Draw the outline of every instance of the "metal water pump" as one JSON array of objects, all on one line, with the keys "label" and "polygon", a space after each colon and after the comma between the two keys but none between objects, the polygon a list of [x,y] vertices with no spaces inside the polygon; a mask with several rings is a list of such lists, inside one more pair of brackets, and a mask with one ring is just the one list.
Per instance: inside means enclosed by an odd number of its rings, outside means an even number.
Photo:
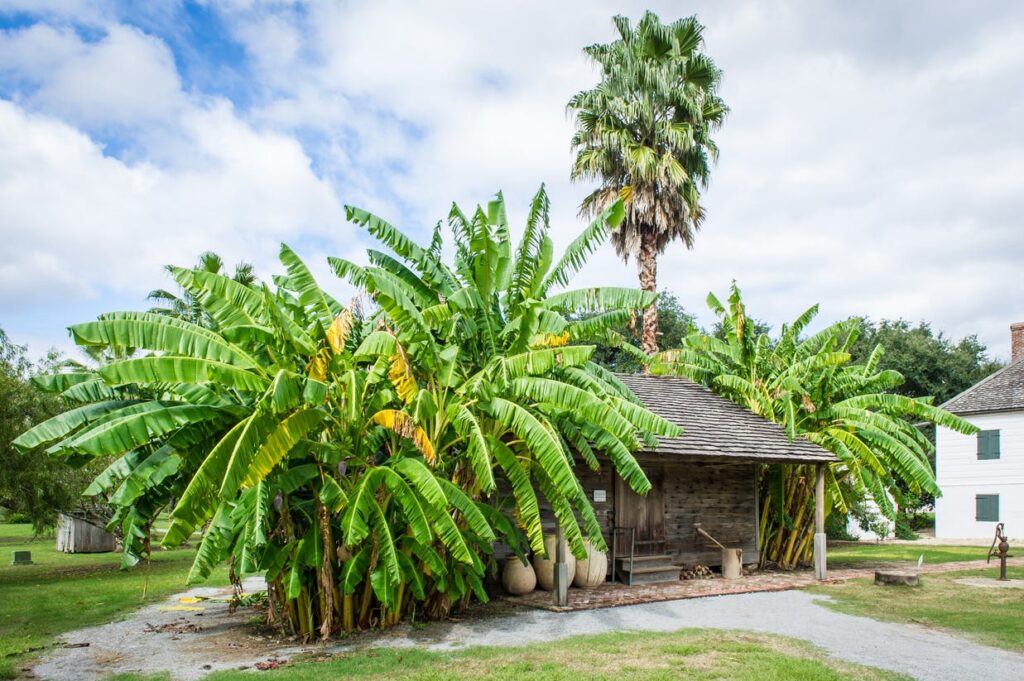
[{"label": "metal water pump", "polygon": [[999,581],[1008,581],[1006,574],[1006,563],[1008,556],[1009,546],[1008,539],[1005,533],[1004,527],[1004,523],[1000,522],[996,526],[994,539],[989,551],[987,561],[985,562],[990,562],[992,558],[998,556],[1000,563],[1000,572]]}]

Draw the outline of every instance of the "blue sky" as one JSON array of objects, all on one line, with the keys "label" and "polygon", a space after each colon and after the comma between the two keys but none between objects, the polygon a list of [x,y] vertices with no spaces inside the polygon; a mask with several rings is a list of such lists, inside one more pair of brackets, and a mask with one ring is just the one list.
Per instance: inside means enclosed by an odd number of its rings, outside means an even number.
[{"label": "blue sky", "polygon": [[[1013,3],[866,2],[521,3],[437,2],[310,3],[229,1],[142,3],[75,0],[0,0],[0,327],[39,354],[50,346],[69,349],[64,326],[107,310],[143,308],[148,290],[171,285],[160,266],[191,263],[202,250],[215,249],[229,262],[251,261],[264,278],[279,270],[275,256],[282,240],[297,249],[338,296],[352,295],[323,265],[327,254],[359,259],[368,241],[344,221],[344,204],[364,206],[422,236],[454,200],[472,205],[503,189],[517,221],[541,181],[551,192],[556,240],[564,244],[582,228],[575,211],[587,188],[568,182],[570,124],[563,107],[570,96],[596,79],[580,48],[612,37],[612,14],[638,15],[649,6],[666,19],[696,12],[707,26],[707,50],[724,70],[723,94],[733,111],[719,137],[722,155],[705,199],[709,218],[692,251],[675,247],[661,259],[659,280],[708,323],[704,297],[738,279],[754,314],[777,325],[819,301],[824,322],[856,314],[930,321],[954,337],[977,333],[997,358],[1008,356],[1008,324],[1024,320],[1024,244],[1019,224],[1024,202],[1024,12]],[[632,285],[636,274],[608,248],[598,252],[578,283]]]}]

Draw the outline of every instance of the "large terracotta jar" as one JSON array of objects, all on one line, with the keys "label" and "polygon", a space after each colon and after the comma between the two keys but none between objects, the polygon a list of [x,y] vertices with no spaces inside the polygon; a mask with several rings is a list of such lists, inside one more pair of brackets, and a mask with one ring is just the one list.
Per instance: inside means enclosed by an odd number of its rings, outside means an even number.
[{"label": "large terracotta jar", "polygon": [[506,559],[502,573],[502,585],[506,592],[512,595],[523,595],[531,592],[536,588],[537,578],[533,566],[528,563],[524,565],[515,554],[509,554]]},{"label": "large terracotta jar", "polygon": [[[538,555],[534,555],[533,562],[539,586],[546,591],[552,591],[554,587],[554,567],[556,554],[555,535],[546,535],[544,542],[545,548],[549,559],[545,559]],[[565,555],[568,583],[572,583],[575,574],[576,560],[563,540],[563,545],[565,549]]]},{"label": "large terracotta jar", "polygon": [[584,541],[587,551],[587,558],[577,561],[573,585],[580,588],[589,589],[595,588],[605,581],[608,567],[608,559],[606,553],[595,549],[589,539]]}]

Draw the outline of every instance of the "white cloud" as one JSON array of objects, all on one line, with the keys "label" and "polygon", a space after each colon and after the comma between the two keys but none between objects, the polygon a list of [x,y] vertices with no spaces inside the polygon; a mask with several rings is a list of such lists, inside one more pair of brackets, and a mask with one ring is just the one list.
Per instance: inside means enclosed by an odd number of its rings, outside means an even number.
[{"label": "white cloud", "polygon": [[228,103],[190,111],[182,117],[182,142],[203,161],[190,169],[167,170],[148,163],[129,164],[103,155],[101,147],[80,132],[55,119],[29,114],[12,103],[0,101],[0,230],[5,245],[0,263],[0,306],[37,302],[45,305],[68,299],[87,299],[108,290],[139,295],[166,282],[159,267],[168,262],[189,264],[203,249],[219,250],[228,259],[254,260],[264,272],[271,268],[279,242],[319,235],[341,246],[350,232],[342,223],[342,212],[332,189],[311,171],[308,158],[294,139],[255,130],[237,119]]},{"label": "white cloud", "polygon": [[[997,355],[1006,356],[1005,325],[1024,315],[1019,265],[1024,249],[1012,219],[1024,208],[1018,185],[1024,159],[1022,135],[1021,17],[1001,6],[965,17],[960,10],[882,8],[875,19],[839,7],[795,2],[778,4],[703,4],[696,8],[707,25],[708,49],[725,71],[724,95],[734,110],[720,136],[722,158],[706,198],[710,218],[692,253],[676,246],[662,258],[660,284],[678,291],[687,306],[704,314],[703,296],[738,278],[755,313],[778,325],[819,300],[826,320],[855,314],[928,320],[956,335],[979,333]],[[346,159],[354,176],[398,158],[404,168],[385,187],[359,186],[372,207],[397,213],[402,202],[425,227],[454,198],[479,201],[501,186],[518,216],[534,186],[546,179],[552,194],[557,238],[564,244],[580,227],[573,214],[584,189],[567,184],[569,124],[562,107],[572,93],[594,80],[579,48],[613,37],[609,17],[616,9],[637,16],[641,7],[522,5],[497,8],[457,2],[426,6],[381,2],[356,6],[318,4],[306,15],[275,13],[268,33],[250,29],[268,20],[264,10],[226,13],[254,56],[271,45],[284,22],[308,39],[283,62],[261,61],[265,79],[284,86],[284,101],[276,100],[255,114],[285,129],[309,126],[343,138],[361,114],[371,121]],[[606,249],[581,276],[587,283],[633,283],[635,276]],[[676,15],[677,5],[660,9],[663,19]],[[955,25],[956,41],[944,38]]]},{"label": "white cloud", "polygon": [[[414,229],[425,229],[446,212],[449,201],[479,202],[501,187],[518,223],[537,184],[549,183],[556,239],[563,245],[581,228],[574,211],[586,188],[568,184],[570,122],[563,109],[570,95],[596,78],[581,54],[582,45],[612,39],[611,14],[640,15],[643,5],[519,3],[503,6],[464,2],[419,4],[387,0],[371,3],[314,3],[298,11],[291,3],[212,3],[248,55],[254,103],[237,111],[215,93],[184,90],[167,47],[152,35],[109,23],[106,38],[87,44],[64,28],[37,27],[8,34],[0,43],[0,69],[38,80],[38,88],[0,112],[0,192],[21,192],[19,206],[0,205],[0,230],[18,229],[19,254],[0,259],[0,306],[8,299],[7,283],[34,271],[48,280],[39,296],[92,295],[108,286],[142,291],[158,262],[188,260],[211,246],[268,267],[276,240],[312,237],[312,250],[350,255],[360,247],[340,218],[340,202],[360,204]],[[819,301],[826,321],[854,314],[927,320],[956,336],[978,332],[996,355],[1006,357],[1006,325],[1024,318],[1024,241],[1019,236],[1024,128],[1024,18],[1014,6],[992,3],[978,9],[879,3],[870,9],[797,1],[778,3],[699,3],[693,8],[707,25],[708,49],[725,72],[723,94],[733,111],[718,139],[723,153],[706,197],[709,219],[692,252],[674,246],[660,261],[660,284],[678,292],[687,308],[704,313],[704,296],[738,278],[753,313],[777,325]],[[103,156],[100,145],[75,128],[135,125],[138,157],[126,162]],[[580,283],[633,284],[636,275],[606,248],[581,275]],[[664,20],[679,14],[678,4],[655,7]],[[86,266],[70,257],[88,253]]]}]

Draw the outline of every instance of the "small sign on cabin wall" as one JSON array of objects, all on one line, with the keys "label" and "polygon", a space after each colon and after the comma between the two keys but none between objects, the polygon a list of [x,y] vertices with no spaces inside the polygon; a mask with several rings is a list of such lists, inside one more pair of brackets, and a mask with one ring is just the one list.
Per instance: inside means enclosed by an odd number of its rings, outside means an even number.
[{"label": "small sign on cabin wall", "polygon": [[596,503],[602,503],[606,502],[606,491],[602,489],[595,489],[593,492],[593,501]]}]

